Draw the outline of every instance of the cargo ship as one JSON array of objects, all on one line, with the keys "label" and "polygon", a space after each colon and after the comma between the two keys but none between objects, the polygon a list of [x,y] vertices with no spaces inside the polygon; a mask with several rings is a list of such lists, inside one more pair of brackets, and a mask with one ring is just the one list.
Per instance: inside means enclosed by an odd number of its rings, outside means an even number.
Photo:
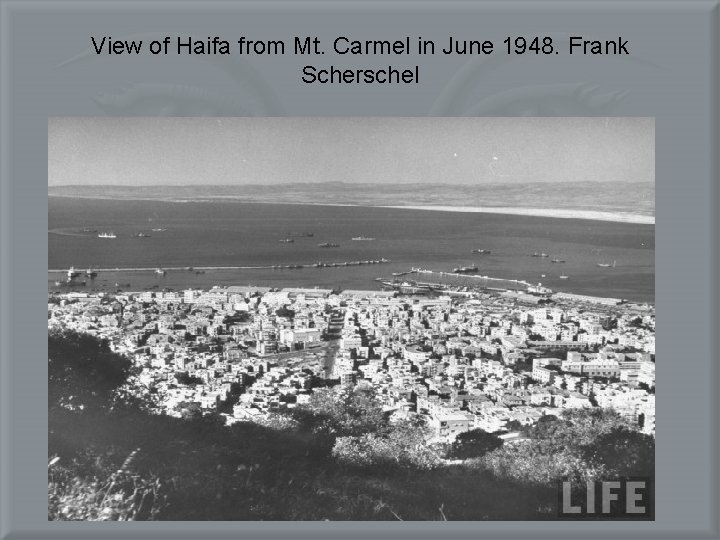
[{"label": "cargo ship", "polygon": [[102,238],[113,239],[117,238],[116,234],[112,232],[105,232],[98,234],[98,238]]},{"label": "cargo ship", "polygon": [[453,269],[453,273],[464,274],[474,273],[478,272],[478,267],[476,266],[467,266],[465,267],[458,267]]}]

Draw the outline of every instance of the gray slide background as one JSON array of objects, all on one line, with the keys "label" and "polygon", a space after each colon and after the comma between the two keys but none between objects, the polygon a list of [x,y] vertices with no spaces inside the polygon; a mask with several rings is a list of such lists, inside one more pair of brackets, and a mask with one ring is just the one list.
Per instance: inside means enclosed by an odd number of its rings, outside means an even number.
[{"label": "gray slide background", "polygon": [[[365,538],[384,537],[433,538],[621,538],[717,538],[717,287],[717,198],[718,2],[506,2],[364,3],[286,2],[282,3],[144,2],[3,2],[0,34],[2,143],[0,207],[2,246],[0,344],[2,355],[2,538],[272,538]],[[660,394],[658,403],[657,522],[523,523],[207,523],[61,524],[46,522],[46,346],[47,190],[47,117],[76,115],[363,116],[656,116],[657,196],[656,274]],[[449,34],[464,39],[493,39],[499,45],[506,35],[550,35],[563,42],[570,34],[610,40],[620,35],[630,40],[632,57],[533,56],[511,57],[499,53],[488,59],[440,55],[402,58],[340,57],[330,54],[310,59],[292,56],[253,58],[86,56],[64,63],[90,47],[90,35],[124,36],[144,33],[260,39],[318,35],[328,48],[335,36],[377,39],[424,36],[443,44]],[[376,66],[420,64],[421,85],[392,87],[303,85],[298,76],[305,63]],[[124,98],[107,97],[125,91]]]}]

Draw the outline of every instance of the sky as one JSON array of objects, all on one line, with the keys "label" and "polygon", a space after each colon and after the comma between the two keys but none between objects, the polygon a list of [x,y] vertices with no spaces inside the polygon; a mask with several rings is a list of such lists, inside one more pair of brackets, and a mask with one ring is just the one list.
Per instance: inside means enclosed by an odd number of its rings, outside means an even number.
[{"label": "sky", "polygon": [[460,183],[465,184],[588,181],[655,182],[655,138],[653,118],[543,118],[533,117],[485,118],[149,118],[50,118],[48,125],[48,185],[209,185],[278,184],[300,182],[394,183]]}]

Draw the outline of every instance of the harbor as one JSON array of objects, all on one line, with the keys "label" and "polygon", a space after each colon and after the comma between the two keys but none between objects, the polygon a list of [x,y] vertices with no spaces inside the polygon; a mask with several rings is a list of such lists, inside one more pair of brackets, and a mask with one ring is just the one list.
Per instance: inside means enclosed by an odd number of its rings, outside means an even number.
[{"label": "harbor", "polygon": [[[99,268],[94,269],[95,274],[103,272],[151,272],[160,273],[185,271],[186,272],[200,271],[245,270],[252,270],[267,269],[271,270],[284,269],[295,269],[329,267],[342,267],[375,264],[386,264],[390,262],[388,259],[382,258],[381,259],[349,261],[331,262],[327,262],[319,261],[314,263],[304,264],[270,265],[242,266],[185,266],[161,267]],[[70,276],[67,269],[50,269],[47,273],[52,274],[58,273]]]}]

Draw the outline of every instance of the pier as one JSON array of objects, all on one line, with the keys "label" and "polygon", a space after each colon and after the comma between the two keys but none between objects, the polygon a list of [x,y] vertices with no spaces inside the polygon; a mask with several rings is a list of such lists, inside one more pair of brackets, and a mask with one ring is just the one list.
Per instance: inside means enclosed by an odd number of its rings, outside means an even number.
[{"label": "pier", "polygon": [[526,287],[526,288],[532,286],[529,282],[522,280],[503,278],[499,278],[476,274],[458,273],[438,271],[416,268],[411,268],[411,273],[437,275],[441,277],[446,276],[464,280],[471,279],[494,281],[499,281],[513,283]]},{"label": "pier", "polygon": [[[378,260],[348,261],[332,262],[320,262],[308,264],[259,265],[253,266],[209,266],[153,267],[131,267],[99,268],[93,267],[93,272],[99,273],[102,272],[154,272],[159,269],[165,272],[180,272],[224,270],[249,270],[266,269],[270,270],[289,269],[316,268],[323,268],[330,267],[337,268],[370,264],[385,264],[391,262],[387,259],[383,258]],[[59,273],[66,274],[68,269],[49,269],[47,273]]]}]

